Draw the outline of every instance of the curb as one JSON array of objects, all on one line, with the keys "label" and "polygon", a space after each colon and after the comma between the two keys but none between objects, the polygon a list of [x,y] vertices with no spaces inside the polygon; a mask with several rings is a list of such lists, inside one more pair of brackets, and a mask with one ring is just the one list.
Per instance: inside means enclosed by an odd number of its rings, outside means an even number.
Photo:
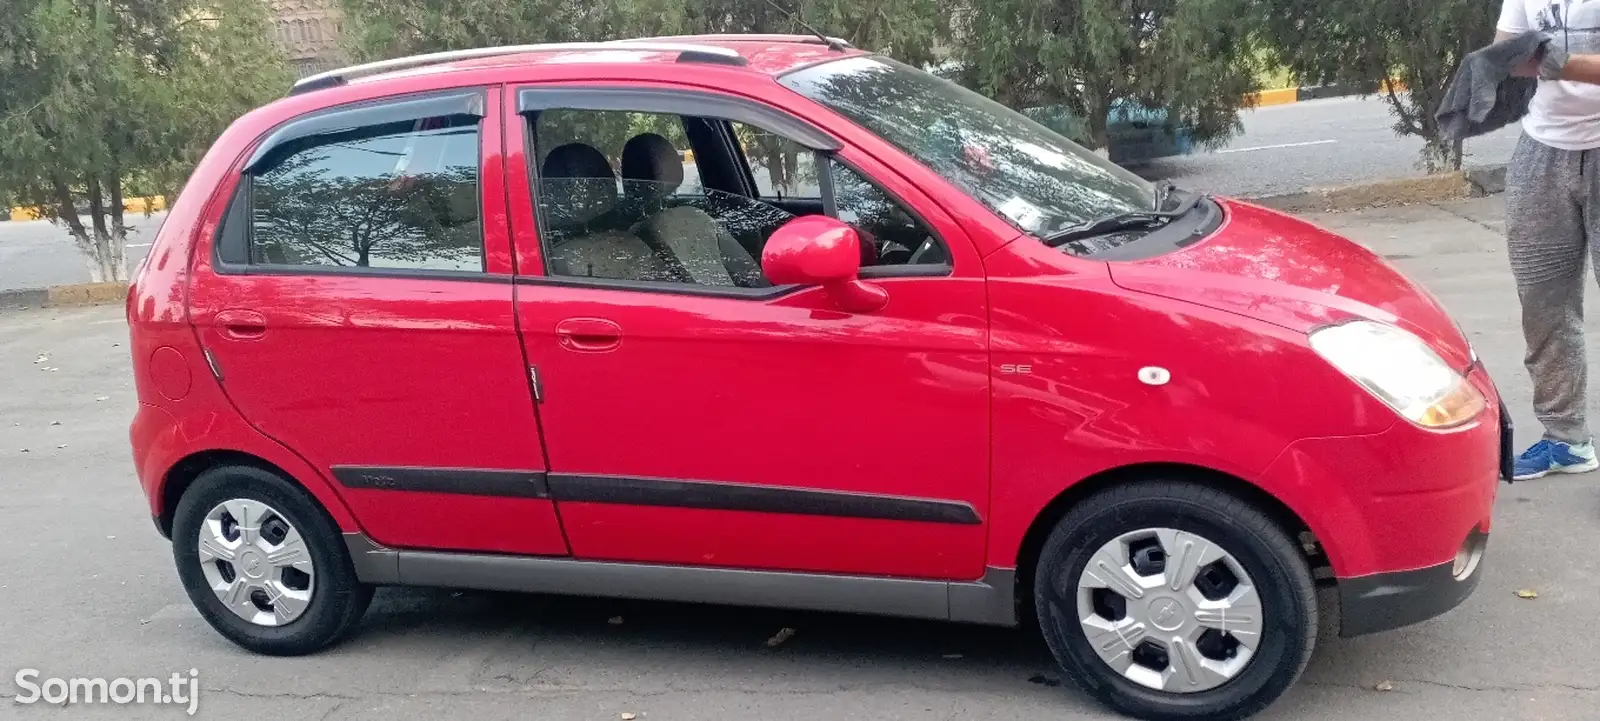
[{"label": "curb", "polygon": [[0,309],[39,307],[63,307],[101,305],[125,302],[129,285],[124,282],[61,285],[42,288],[0,290]]},{"label": "curb", "polygon": [[[137,213],[158,212],[166,209],[166,199],[162,196],[152,196],[147,198],[143,197],[132,197],[124,199],[123,205],[125,213]],[[42,219],[46,216],[40,206],[18,206],[9,209],[9,220],[16,221],[25,221]],[[0,213],[5,210],[0,206]],[[7,218],[0,217],[0,221]]]},{"label": "curb", "polygon": [[1266,107],[1326,98],[1371,95],[1386,91],[1390,86],[1397,92],[1403,92],[1406,86],[1398,80],[1392,79],[1385,84],[1373,83],[1362,86],[1335,85],[1300,87],[1265,90],[1245,96],[1247,105],[1258,107]]},{"label": "curb", "polygon": [[1308,188],[1301,192],[1246,198],[1253,203],[1287,213],[1340,212],[1383,206],[1416,204],[1492,195],[1504,192],[1506,166],[1491,165],[1425,176],[1376,181],[1337,186]]}]

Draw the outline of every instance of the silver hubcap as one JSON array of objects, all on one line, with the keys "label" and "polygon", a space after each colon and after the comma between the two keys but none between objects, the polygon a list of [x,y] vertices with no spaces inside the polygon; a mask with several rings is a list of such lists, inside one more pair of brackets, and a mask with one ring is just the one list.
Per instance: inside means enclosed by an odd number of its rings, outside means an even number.
[{"label": "silver hubcap", "polygon": [[1213,689],[1236,677],[1248,664],[1261,641],[1262,607],[1255,585],[1235,558],[1211,541],[1194,534],[1162,527],[1129,532],[1102,546],[1090,560],[1077,582],[1079,620],[1090,645],[1106,663],[1126,678],[1147,688],[1176,693],[1192,693]]},{"label": "silver hubcap", "polygon": [[257,500],[233,499],[219,504],[208,513],[199,530],[197,553],[207,583],[224,605],[235,614],[256,625],[277,626],[292,622],[305,612],[314,593],[315,571],[311,556],[299,532],[274,508]]}]

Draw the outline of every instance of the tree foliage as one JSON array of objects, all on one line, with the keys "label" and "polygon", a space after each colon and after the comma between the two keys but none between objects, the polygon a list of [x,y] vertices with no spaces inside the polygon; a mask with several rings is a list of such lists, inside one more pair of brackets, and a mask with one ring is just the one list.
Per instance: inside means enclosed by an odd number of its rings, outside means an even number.
[{"label": "tree foliage", "polygon": [[[1344,0],[1335,4],[1313,0],[1261,0],[1260,13],[1263,35],[1283,63],[1306,84],[1336,84],[1379,88],[1396,118],[1395,132],[1424,138],[1422,164],[1430,171],[1446,166],[1460,167],[1460,152],[1441,138],[1433,115],[1465,55],[1492,41],[1500,3],[1483,0]],[[1404,88],[1381,87],[1388,78],[1396,78]]]},{"label": "tree foliage", "polygon": [[547,42],[599,41],[640,36],[707,33],[805,33],[795,17],[864,48],[891,52],[904,61],[919,63],[934,59],[937,46],[949,37],[948,7],[935,0],[777,0],[778,6],[766,0],[627,0],[583,4],[566,0],[458,0],[446,3],[435,0],[342,0],[347,48],[355,58],[379,58],[452,49]]},{"label": "tree foliage", "polygon": [[38,207],[64,227],[87,257],[94,280],[124,279],[124,194],[130,179],[151,190],[174,187],[208,143],[236,116],[284,89],[287,78],[269,37],[264,5],[252,0],[11,0],[0,18],[0,199]]},{"label": "tree foliage", "polygon": [[1258,87],[1261,62],[1254,51],[1248,0],[976,0],[963,11],[958,38],[958,77],[966,84],[1014,108],[1061,106],[1087,121],[1089,141],[1103,148],[1107,138],[1107,119],[1118,100],[1168,111],[1167,123],[1189,126],[1196,142],[1217,143],[1237,133],[1237,112]]}]

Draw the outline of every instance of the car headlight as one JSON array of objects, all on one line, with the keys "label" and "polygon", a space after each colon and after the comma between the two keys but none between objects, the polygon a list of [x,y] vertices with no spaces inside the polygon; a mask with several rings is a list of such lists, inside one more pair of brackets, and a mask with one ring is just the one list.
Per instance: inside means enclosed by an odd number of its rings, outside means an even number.
[{"label": "car headlight", "polygon": [[1486,407],[1486,399],[1467,379],[1450,367],[1425,343],[1414,335],[1389,325],[1368,321],[1355,321],[1318,329],[1309,336],[1311,346],[1322,357],[1412,423],[1429,428],[1442,428],[1463,424],[1476,416]]}]

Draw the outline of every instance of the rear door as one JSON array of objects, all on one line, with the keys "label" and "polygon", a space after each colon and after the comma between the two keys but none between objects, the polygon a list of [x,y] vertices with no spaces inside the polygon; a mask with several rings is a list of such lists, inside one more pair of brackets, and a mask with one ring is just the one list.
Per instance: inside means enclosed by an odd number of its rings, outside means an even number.
[{"label": "rear door", "polygon": [[228,396],[247,420],[333,478],[368,535],[389,546],[560,555],[568,551],[546,490],[544,453],[516,327],[504,198],[498,88],[473,88],[335,108],[290,122],[268,135],[240,175],[214,246],[200,244],[190,302],[198,336]]}]

